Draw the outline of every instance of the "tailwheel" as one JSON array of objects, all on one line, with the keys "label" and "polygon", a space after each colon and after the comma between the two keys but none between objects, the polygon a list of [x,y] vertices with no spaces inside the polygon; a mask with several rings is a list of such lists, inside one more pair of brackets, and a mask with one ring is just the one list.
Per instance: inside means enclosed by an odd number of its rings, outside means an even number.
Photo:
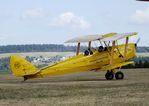
[{"label": "tailwheel", "polygon": [[124,78],[124,74],[120,71],[115,74],[115,78],[118,80],[122,80]]},{"label": "tailwheel", "polygon": [[105,78],[108,80],[112,80],[114,77],[114,76],[113,72],[109,72],[109,71],[105,74]]},{"label": "tailwheel", "polygon": [[25,82],[28,78],[25,76],[24,75],[24,80],[21,82]]}]

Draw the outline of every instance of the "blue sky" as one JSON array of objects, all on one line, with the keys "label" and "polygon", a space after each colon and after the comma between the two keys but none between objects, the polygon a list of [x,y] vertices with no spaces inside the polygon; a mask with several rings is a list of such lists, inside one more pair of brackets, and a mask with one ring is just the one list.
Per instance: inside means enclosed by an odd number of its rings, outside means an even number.
[{"label": "blue sky", "polygon": [[139,46],[149,46],[149,3],[145,2],[138,2],[134,0],[94,0],[0,0],[0,45],[15,44],[63,44],[67,40],[74,37],[81,35],[98,34],[103,34],[111,32],[116,32],[120,33],[127,32],[138,32],[141,39]]}]

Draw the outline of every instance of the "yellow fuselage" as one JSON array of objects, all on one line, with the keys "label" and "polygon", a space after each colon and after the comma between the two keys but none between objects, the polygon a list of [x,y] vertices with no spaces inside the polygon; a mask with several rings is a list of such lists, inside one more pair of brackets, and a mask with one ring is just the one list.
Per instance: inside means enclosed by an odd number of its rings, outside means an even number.
[{"label": "yellow fuselage", "polygon": [[[83,53],[79,55],[73,57],[64,61],[62,61],[58,63],[51,66],[46,67],[41,69],[40,70],[38,73],[33,75],[27,76],[29,78],[35,78],[39,77],[52,76],[66,74],[77,72],[87,71],[92,70],[97,70],[103,67],[104,66],[109,65],[110,63],[111,56],[110,51],[111,51],[111,47],[108,48],[110,49],[102,52],[98,52],[98,50],[94,50],[92,55],[84,56],[84,54]],[[135,45],[133,44],[128,44],[126,57],[124,58],[120,56],[120,54],[124,54],[125,45],[119,45],[115,47],[113,56],[113,60],[112,64],[115,64],[123,62],[131,59],[135,57],[136,50],[135,49]],[[116,49],[117,48],[119,49]]]}]

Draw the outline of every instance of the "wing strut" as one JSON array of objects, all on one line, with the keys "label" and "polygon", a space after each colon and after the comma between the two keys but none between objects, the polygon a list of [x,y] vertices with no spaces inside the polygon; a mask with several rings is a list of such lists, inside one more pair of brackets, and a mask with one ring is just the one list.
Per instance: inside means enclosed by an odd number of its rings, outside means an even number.
[{"label": "wing strut", "polygon": [[91,41],[89,41],[88,45],[88,49],[91,49]]},{"label": "wing strut", "polygon": [[[125,50],[124,50],[124,58],[126,58],[126,55],[127,55],[128,41],[129,41],[129,37],[126,37]],[[124,60],[125,60],[125,59]]]},{"label": "wing strut", "polygon": [[114,54],[115,44],[116,41],[113,41],[112,44],[111,56],[110,61],[111,66],[113,63],[113,58]]},{"label": "wing strut", "polygon": [[79,42],[77,47],[76,54],[77,55],[79,55],[80,49],[80,42]]}]

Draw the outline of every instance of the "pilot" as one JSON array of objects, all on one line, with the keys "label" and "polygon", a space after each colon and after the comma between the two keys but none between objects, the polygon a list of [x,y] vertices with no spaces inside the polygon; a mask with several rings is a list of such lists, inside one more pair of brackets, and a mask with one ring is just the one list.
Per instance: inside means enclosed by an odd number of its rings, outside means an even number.
[{"label": "pilot", "polygon": [[104,51],[104,47],[103,46],[99,46],[98,51],[99,52],[100,52]]},{"label": "pilot", "polygon": [[84,51],[84,56],[92,55],[93,53],[91,49],[89,47],[88,49]]}]

